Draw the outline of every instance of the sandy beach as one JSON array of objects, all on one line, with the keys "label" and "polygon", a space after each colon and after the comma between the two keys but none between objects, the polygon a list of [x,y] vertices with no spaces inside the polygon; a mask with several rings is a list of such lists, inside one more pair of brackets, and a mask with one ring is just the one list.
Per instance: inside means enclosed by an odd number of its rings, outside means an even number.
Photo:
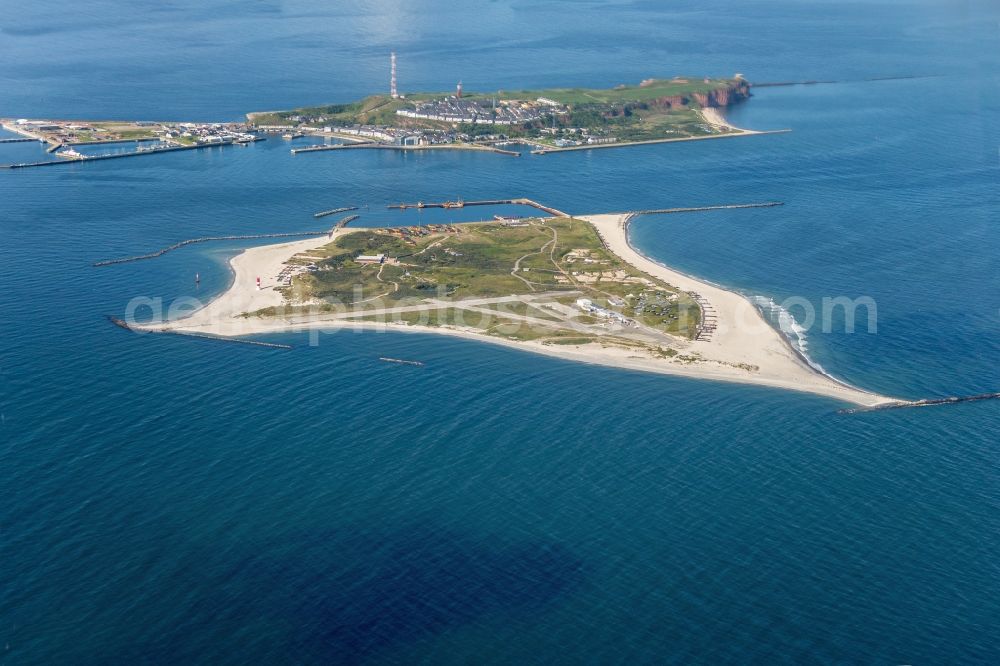
[{"label": "sandy beach", "polygon": [[709,124],[731,131],[743,133],[756,134],[761,132],[737,127],[728,122],[722,113],[720,109],[712,107],[703,107],[700,111],[701,114]]},{"label": "sandy beach", "polygon": [[[743,296],[685,275],[644,257],[633,249],[627,239],[628,213],[577,216],[593,225],[611,251],[637,268],[680,289],[697,293],[715,315],[716,328],[708,340],[678,341],[686,356],[696,353],[703,360],[693,363],[680,362],[613,345],[549,345],[531,341],[516,341],[487,335],[471,328],[349,321],[336,314],[301,315],[278,317],[245,317],[245,313],[283,304],[285,298],[273,288],[278,285],[277,276],[290,257],[322,246],[332,241],[328,236],[250,248],[230,260],[234,276],[229,289],[191,315],[160,324],[134,326],[140,330],[194,333],[228,337],[291,331],[349,328],[435,333],[478,340],[571,360],[673,375],[767,386],[822,395],[866,407],[897,401],[841,383],[807,365],[783,338]],[[335,234],[349,233],[353,230],[338,230]],[[256,288],[259,276],[262,288]]]},{"label": "sandy beach", "polygon": [[[701,375],[736,381],[746,380],[754,383],[820,394],[867,406],[888,403],[896,400],[847,385],[817,371],[800,358],[778,331],[766,322],[756,307],[741,295],[701,281],[653,261],[638,253],[627,240],[628,214],[581,216],[594,225],[610,250],[634,266],[683,290],[696,293],[709,303],[716,316],[716,328],[708,341],[691,341],[691,350],[699,352],[706,360],[719,362],[716,368],[708,363],[694,367]],[[748,364],[758,366],[758,372],[748,373],[724,364]]]}]

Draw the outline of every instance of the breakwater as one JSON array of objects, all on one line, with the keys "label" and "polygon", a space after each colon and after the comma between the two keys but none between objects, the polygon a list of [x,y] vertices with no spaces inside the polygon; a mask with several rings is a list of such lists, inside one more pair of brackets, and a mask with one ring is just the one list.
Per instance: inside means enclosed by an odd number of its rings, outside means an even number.
[{"label": "breakwater", "polygon": [[358,207],[354,206],[349,207],[343,207],[324,211],[318,212],[313,215],[314,218],[319,218],[339,213],[348,211],[357,210]]},{"label": "breakwater", "polygon": [[379,360],[385,362],[405,365],[418,366],[422,366],[425,364],[420,361],[409,360],[387,357],[379,357]]},{"label": "breakwater", "polygon": [[103,139],[84,141],[66,141],[63,145],[76,146],[101,145],[130,143],[153,142],[162,140],[158,136],[147,137],[112,139]]},{"label": "breakwater", "polygon": [[852,414],[864,412],[880,411],[895,409],[932,406],[1000,399],[1000,392],[994,392],[967,396],[923,399],[914,401],[902,401],[867,407],[850,408],[838,410],[838,414]]},{"label": "breakwater", "polygon": [[784,202],[772,201],[768,202],[718,205],[695,207],[682,207],[646,210],[632,211],[629,215],[666,214],[733,209],[764,208],[780,206],[784,205]]},{"label": "breakwater", "polygon": [[557,217],[570,217],[567,213],[526,198],[514,198],[510,199],[466,201],[424,203],[426,202],[392,204],[388,205],[387,209],[394,209],[403,210],[411,208],[437,208],[456,209],[475,206],[516,205],[526,205],[543,211]]},{"label": "breakwater", "polygon": [[186,150],[193,150],[231,145],[232,141],[209,143],[184,146],[172,146],[160,148],[153,148],[121,153],[115,153],[85,157],[71,160],[48,161],[0,165],[0,169],[14,169],[34,167],[42,167],[114,159],[149,155]]},{"label": "breakwater", "polygon": [[15,138],[8,138],[0,139],[0,144],[14,143],[31,142],[37,141],[44,142],[40,139],[28,137],[17,137]]},{"label": "breakwater", "polygon": [[196,333],[168,331],[155,331],[160,333],[177,335],[213,341],[223,343],[231,343],[276,349],[293,349],[291,345],[258,341],[238,338],[230,338]]},{"label": "breakwater", "polygon": [[188,337],[211,340],[217,342],[241,344],[276,349],[293,349],[291,345],[276,343],[272,343],[236,338],[229,338],[204,334],[142,328],[135,328],[128,322],[118,317],[107,315],[107,319],[114,325],[126,330],[143,333],[150,332],[155,333],[181,335]]},{"label": "breakwater", "polygon": [[867,82],[876,82],[895,81],[930,78],[935,78],[935,75],[907,75],[903,76],[892,76],[872,77],[860,79],[826,80],[806,80],[751,83],[751,87],[759,88],[768,87],[801,86],[828,84]]},{"label": "breakwater", "polygon": [[356,215],[350,215],[345,217],[336,223],[334,229],[341,229],[354,220],[358,219],[361,216],[354,214]]},{"label": "breakwater", "polygon": [[365,141],[353,144],[342,144],[316,145],[300,148],[289,149],[292,154],[327,151],[330,150],[338,150],[353,147],[359,147],[371,145],[374,145],[374,142]]},{"label": "breakwater", "polygon": [[557,209],[542,204],[530,199],[525,198],[511,199],[511,203],[530,206],[548,213],[557,217],[570,217],[570,215]]},{"label": "breakwater", "polygon": [[409,146],[371,142],[361,142],[352,144],[320,145],[291,149],[292,154],[326,151],[333,150],[364,149],[373,149],[407,151],[450,150],[467,150],[492,152],[511,156],[520,157],[522,153],[485,145],[463,144],[448,144]]},{"label": "breakwater", "polygon": [[788,133],[791,129],[780,129],[776,130],[742,130],[723,133],[670,138],[649,139],[598,144],[589,144],[561,147],[546,147],[530,151],[534,155],[542,155],[574,151],[621,148],[635,146],[720,139]]},{"label": "breakwater", "polygon": [[[236,240],[252,240],[259,239],[316,236],[325,234],[332,235],[333,229],[326,231],[292,232],[284,233],[214,236],[184,240],[151,253],[146,254],[99,261],[91,265],[98,267],[127,263],[159,257],[169,252],[191,244],[213,241]],[[342,226],[347,223],[342,219],[335,228]],[[358,217],[352,215],[352,219]]]}]

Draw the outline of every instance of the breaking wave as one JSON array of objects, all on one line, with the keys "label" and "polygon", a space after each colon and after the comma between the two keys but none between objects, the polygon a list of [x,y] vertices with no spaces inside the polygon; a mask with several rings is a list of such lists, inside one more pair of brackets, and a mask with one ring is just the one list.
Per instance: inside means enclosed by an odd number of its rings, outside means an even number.
[{"label": "breaking wave", "polygon": [[809,344],[806,330],[794,317],[788,310],[768,297],[755,295],[750,298],[754,304],[760,311],[766,320],[776,327],[786,339],[792,348],[810,367],[823,374],[833,378],[822,366],[811,358],[808,353]]}]

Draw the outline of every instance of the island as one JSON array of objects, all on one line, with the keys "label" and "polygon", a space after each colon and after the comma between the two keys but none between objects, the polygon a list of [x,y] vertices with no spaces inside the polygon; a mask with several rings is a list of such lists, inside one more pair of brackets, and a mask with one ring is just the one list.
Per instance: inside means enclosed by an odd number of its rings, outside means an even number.
[{"label": "island", "polygon": [[127,327],[137,330],[229,338],[273,332],[338,330],[345,328],[425,332],[472,338],[562,358],[623,368],[769,386],[824,395],[868,408],[902,402],[836,380],[810,366],[743,296],[688,276],[642,256],[628,241],[627,228],[632,214],[568,215],[556,210],[552,217],[501,216],[481,223],[433,224],[409,227],[347,228],[340,224],[322,237],[251,248],[232,258],[233,282],[227,291],[197,311],[168,321],[128,322]]},{"label": "island", "polygon": [[[398,94],[394,86],[387,95],[371,95],[359,101],[246,114],[246,121],[209,123],[201,122],[0,118],[0,126],[19,138],[0,138],[0,142],[37,141],[47,144],[47,152],[60,159],[0,165],[4,169],[47,166],[225,146],[245,146],[273,134],[289,141],[313,136],[323,142],[290,148],[292,154],[355,149],[420,150],[480,150],[520,157],[524,146],[534,154],[780,133],[790,130],[750,130],[731,125],[722,114],[726,108],[750,98],[751,84],[738,74],[730,78],[675,77],[668,79],[649,78],[633,85],[619,85],[609,89],[571,88],[484,92],[465,92],[460,82],[454,92]],[[114,150],[95,153],[82,147],[135,142],[135,150]]]},{"label": "island", "polygon": [[750,83],[739,75],[729,79],[677,77],[670,79],[647,79],[635,85],[620,85],[610,89],[561,88],[484,93],[463,91],[460,83],[454,93],[421,93],[402,95],[373,95],[355,102],[247,114],[247,123],[263,131],[279,132],[291,137],[302,133],[341,139],[349,143],[336,145],[326,144],[294,149],[293,153],[354,148],[430,149],[435,148],[498,149],[510,145],[530,145],[536,154],[594,148],[772,133],[737,128],[726,121],[720,110],[750,98]]}]

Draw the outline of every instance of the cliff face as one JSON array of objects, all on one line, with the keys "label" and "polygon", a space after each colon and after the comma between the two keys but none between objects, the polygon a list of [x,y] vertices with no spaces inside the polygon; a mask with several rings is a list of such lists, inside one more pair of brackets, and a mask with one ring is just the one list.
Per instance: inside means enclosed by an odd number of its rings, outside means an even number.
[{"label": "cliff face", "polygon": [[690,99],[682,96],[670,96],[666,97],[660,98],[655,101],[655,105],[671,109],[677,109],[690,103]]},{"label": "cliff face", "polygon": [[730,85],[722,88],[716,89],[708,93],[694,93],[692,96],[697,103],[703,107],[725,107],[746,99],[750,97],[749,82],[740,80]]},{"label": "cliff face", "polygon": [[691,97],[683,96],[669,96],[659,98],[647,103],[651,106],[669,109],[677,109],[685,107],[694,102],[701,107],[725,107],[737,103],[750,97],[750,85],[747,81],[738,80],[727,86],[718,88],[707,93],[693,93]]}]

